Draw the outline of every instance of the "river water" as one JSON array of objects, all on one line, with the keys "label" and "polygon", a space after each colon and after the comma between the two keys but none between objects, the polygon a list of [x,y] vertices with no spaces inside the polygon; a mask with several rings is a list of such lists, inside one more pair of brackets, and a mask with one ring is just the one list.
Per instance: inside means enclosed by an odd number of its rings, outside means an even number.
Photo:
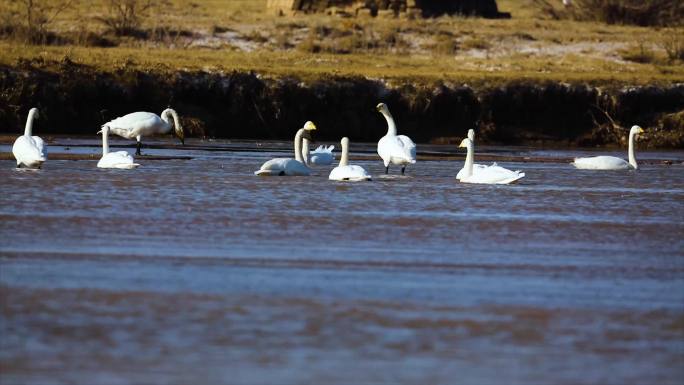
[{"label": "river water", "polygon": [[[96,160],[50,160],[41,171],[17,171],[10,160],[0,160],[0,384],[126,384],[135,383],[200,384],[402,383],[429,384],[682,384],[684,373],[684,152],[667,153],[674,165],[647,162],[636,171],[598,172],[576,170],[564,161],[500,162],[503,166],[524,171],[528,175],[516,186],[461,185],[453,178],[463,162],[448,160],[421,160],[401,177],[395,167],[386,178],[380,160],[355,160],[375,177],[369,183],[339,183],[326,180],[331,167],[317,167],[311,177],[255,177],[253,171],[288,145],[272,143],[255,152],[238,145],[188,150],[148,149],[147,154],[172,156],[168,159],[139,159],[140,169],[129,171],[96,169]],[[524,151],[510,159],[572,157],[577,151]],[[52,152],[98,153],[96,146],[51,148]],[[641,159],[658,159],[663,153],[639,152]]]}]

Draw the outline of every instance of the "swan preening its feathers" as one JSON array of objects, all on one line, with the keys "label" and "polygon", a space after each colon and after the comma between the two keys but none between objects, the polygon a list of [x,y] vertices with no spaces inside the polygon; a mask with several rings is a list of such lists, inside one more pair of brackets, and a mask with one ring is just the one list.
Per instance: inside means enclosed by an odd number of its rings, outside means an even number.
[{"label": "swan preening its feathers", "polygon": [[15,141],[12,148],[12,152],[17,162],[17,168],[30,168],[39,169],[47,159],[47,153],[44,142],[39,136],[32,136],[33,120],[39,116],[37,108],[32,108],[29,112],[25,127],[24,135],[18,137]]},{"label": "swan preening its feathers", "polygon": [[268,161],[263,164],[260,169],[255,172],[255,175],[264,176],[306,176],[310,175],[310,170],[304,163],[301,148],[303,138],[311,139],[310,133],[317,129],[313,122],[307,121],[303,127],[297,131],[294,141],[294,148],[295,158],[275,158]]},{"label": "swan preening its feathers", "polygon": [[309,141],[307,138],[303,138],[302,145],[302,153],[304,162],[307,166],[314,165],[328,165],[332,164],[334,160],[334,156],[332,152],[335,146],[334,145],[328,146],[319,145],[315,150],[309,152]]},{"label": "swan preening its feathers", "polygon": [[402,166],[401,173],[404,174],[405,169],[407,164],[414,164],[416,161],[416,145],[409,137],[402,135],[397,135],[397,129],[393,118],[388,108],[384,103],[379,103],[376,108],[386,119],[388,126],[387,134],[378,141],[377,152],[382,159],[386,169],[384,173],[388,173],[390,163]]},{"label": "swan preening its feathers", "polygon": [[342,153],[339,165],[332,170],[329,176],[329,180],[344,181],[360,181],[371,180],[371,176],[362,167],[348,164],[349,140],[347,137],[341,139]]},{"label": "swan preening its feathers", "polygon": [[125,151],[109,152],[108,138],[109,130],[108,126],[103,126],[101,131],[97,133],[102,133],[102,148],[103,154],[97,165],[98,168],[134,169],[140,165],[135,163],[133,157]]},{"label": "swan preening its feathers", "polygon": [[639,126],[636,125],[631,128],[629,135],[628,150],[628,162],[620,158],[609,156],[601,156],[576,158],[572,164],[579,169],[602,170],[620,170],[633,168],[634,169],[638,168],[635,156],[634,142],[638,134],[644,133],[644,130]]},{"label": "swan preening its feathers", "polygon": [[490,166],[483,166],[477,169],[474,168],[474,143],[469,138],[465,138],[458,147],[467,149],[466,159],[464,168],[466,173],[459,180],[464,183],[487,184],[510,184],[524,177],[526,175],[519,171],[512,171],[494,164]]},{"label": "swan preening its feathers", "polygon": [[184,145],[184,133],[178,116],[175,110],[168,108],[162,112],[160,116],[150,112],[134,112],[107,122],[102,127],[108,127],[110,132],[127,139],[131,139],[135,138],[137,140],[136,155],[141,155],[141,140],[142,136],[148,136],[156,134],[165,134],[172,132]]}]

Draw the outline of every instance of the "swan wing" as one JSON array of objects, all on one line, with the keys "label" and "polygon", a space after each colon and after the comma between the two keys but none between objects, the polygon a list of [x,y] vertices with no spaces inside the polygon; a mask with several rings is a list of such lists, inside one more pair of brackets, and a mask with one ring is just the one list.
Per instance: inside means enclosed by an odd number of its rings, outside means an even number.
[{"label": "swan wing", "polygon": [[378,153],[385,163],[388,164],[391,162],[395,164],[404,164],[415,163],[416,151],[416,145],[411,139],[403,135],[395,136],[385,135],[378,143]]},{"label": "swan wing", "polygon": [[331,172],[329,176],[329,180],[344,181],[358,181],[371,180],[371,176],[367,172],[367,171],[360,166],[354,165],[349,165],[345,166],[339,166],[334,168]]},{"label": "swan wing", "polygon": [[461,181],[467,183],[490,184],[510,184],[524,177],[526,174],[519,171],[512,171],[499,166],[487,166],[489,167],[479,168],[477,172],[473,172],[471,176],[462,178]]},{"label": "swan wing", "polygon": [[572,164],[579,169],[602,170],[620,170],[627,169],[631,168],[630,164],[626,161],[620,158],[611,156],[596,156],[594,157],[588,157],[576,158]]},{"label": "swan wing", "polygon": [[166,125],[164,121],[156,114],[149,112],[135,112],[115,119],[104,124],[109,127],[111,132],[117,135],[131,140],[139,135],[148,135],[167,132],[171,127],[170,125]]},{"label": "swan wing", "polygon": [[37,148],[43,157],[47,159],[47,149],[43,140],[38,136],[32,136]]},{"label": "swan wing", "polygon": [[[485,165],[477,164],[473,164],[473,174],[477,173],[480,170],[487,168],[487,166]],[[464,166],[457,174],[456,179],[460,180],[461,179],[465,177],[466,171]],[[496,163],[492,164],[496,166]]]},{"label": "swan wing", "polygon": [[103,156],[98,162],[97,167],[102,168],[132,169],[137,167],[140,165],[134,162],[134,158],[129,154],[125,151],[119,151],[117,152],[111,152]]},{"label": "swan wing", "polygon": [[310,172],[309,168],[301,162],[291,158],[274,158],[264,163],[259,170],[255,171],[255,175],[266,176],[295,176],[299,175],[304,176],[308,176]]},{"label": "swan wing", "polygon": [[21,166],[31,168],[40,168],[47,159],[43,151],[44,149],[44,144],[41,138],[40,143],[36,143],[35,138],[39,138],[23,135],[15,140],[12,150],[14,156],[17,161],[17,166]]},{"label": "swan wing", "polygon": [[334,159],[334,157],[332,153],[328,152],[312,152],[310,156],[309,162],[310,164],[321,165],[329,165],[333,163]]}]

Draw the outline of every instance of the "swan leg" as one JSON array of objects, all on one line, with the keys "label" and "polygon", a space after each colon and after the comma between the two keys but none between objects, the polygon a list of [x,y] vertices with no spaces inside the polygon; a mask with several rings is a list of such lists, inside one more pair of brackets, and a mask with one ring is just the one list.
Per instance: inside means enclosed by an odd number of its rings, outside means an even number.
[{"label": "swan leg", "polygon": [[401,174],[404,175],[406,166],[403,166],[401,170]]},{"label": "swan leg", "polygon": [[389,166],[386,166],[385,174],[387,175],[388,174]]},{"label": "swan leg", "polygon": [[141,141],[137,141],[136,150],[135,156],[136,155],[142,155],[141,152],[141,145],[142,147]]}]

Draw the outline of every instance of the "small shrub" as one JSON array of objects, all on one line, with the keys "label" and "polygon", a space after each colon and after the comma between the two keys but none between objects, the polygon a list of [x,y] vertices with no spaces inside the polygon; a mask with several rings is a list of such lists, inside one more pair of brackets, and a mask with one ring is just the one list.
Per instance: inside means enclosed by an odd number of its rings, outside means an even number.
[{"label": "small shrub", "polygon": [[106,0],[108,15],[103,17],[95,18],[108,27],[118,36],[135,36],[139,35],[141,23],[146,16],[148,12],[155,4],[155,0]]},{"label": "small shrub", "polygon": [[670,62],[678,61],[684,61],[684,29],[679,30],[666,31],[663,40],[659,43],[660,47],[664,49],[667,55]]},{"label": "small shrub", "polygon": [[454,37],[442,34],[440,34],[435,37],[434,42],[434,46],[433,51],[440,54],[447,55],[455,55],[459,48],[459,43]]},{"label": "small shrub", "polygon": [[650,48],[646,47],[645,42],[640,42],[638,45],[630,47],[621,51],[620,53],[623,60],[635,62],[644,64],[651,63],[655,63],[655,53]]}]

